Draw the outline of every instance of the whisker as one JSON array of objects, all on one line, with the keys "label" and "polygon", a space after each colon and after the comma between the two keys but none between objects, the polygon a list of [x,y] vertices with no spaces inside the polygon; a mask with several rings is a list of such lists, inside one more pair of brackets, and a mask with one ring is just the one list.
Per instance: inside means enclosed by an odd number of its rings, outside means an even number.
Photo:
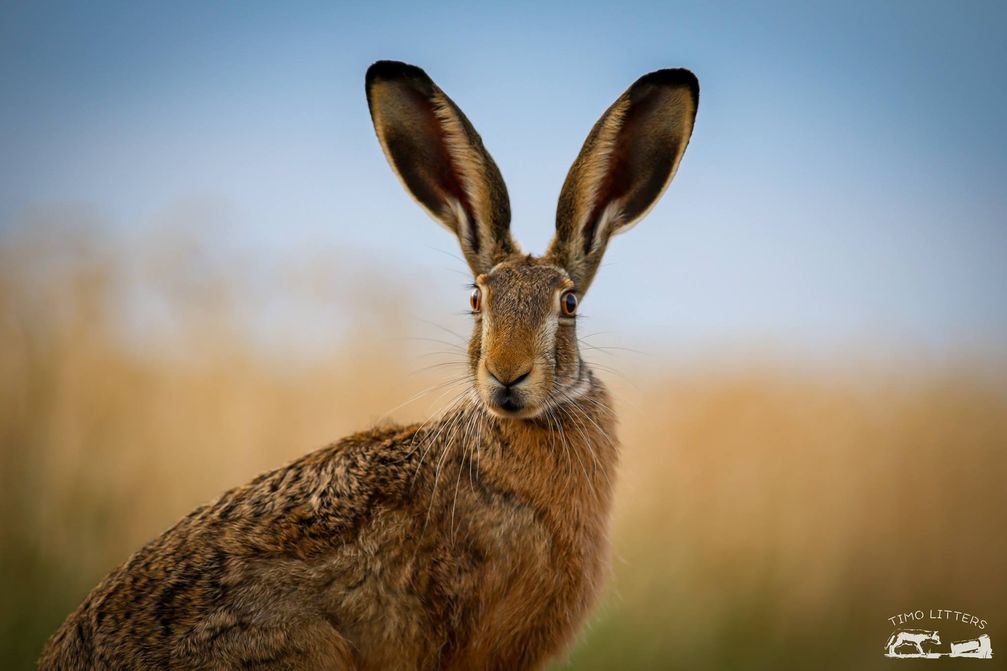
[{"label": "whisker", "polygon": [[467,343],[468,337],[458,333],[446,327],[431,320],[415,316],[412,316],[412,319],[436,328],[452,336],[457,339],[462,343]]},{"label": "whisker", "polygon": [[414,394],[401,403],[392,408],[379,416],[378,422],[387,421],[394,412],[420,399],[428,394],[448,386],[459,384],[468,380],[468,376],[462,376],[437,383],[426,388]]},{"label": "whisker", "polygon": [[469,362],[465,361],[446,361],[444,362],[439,362],[418,368],[410,371],[410,375],[415,375],[436,369],[452,367],[468,367]]},{"label": "whisker", "polygon": [[607,353],[618,352],[626,352],[646,356],[652,356],[651,353],[641,350],[619,346],[596,345],[577,339],[584,348]]},{"label": "whisker", "polygon": [[463,347],[462,345],[441,339],[418,336],[404,336],[398,339],[403,341],[428,342],[444,345],[455,349],[459,351],[467,352],[467,348]]}]

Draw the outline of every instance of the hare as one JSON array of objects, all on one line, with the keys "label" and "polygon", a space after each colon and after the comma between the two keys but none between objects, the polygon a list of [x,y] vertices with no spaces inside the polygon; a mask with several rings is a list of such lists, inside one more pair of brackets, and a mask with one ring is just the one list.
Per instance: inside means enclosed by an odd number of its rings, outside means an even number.
[{"label": "hare", "polygon": [[631,227],[653,207],[673,178],[691,136],[698,103],[698,79],[686,69],[665,69],[642,76],[609,108],[592,129],[562,188],[554,237],[544,256],[525,255],[511,236],[508,194],[496,165],[465,115],[419,67],[381,60],[366,73],[366,95],[379,143],[405,188],[434,219],[455,234],[475,279],[471,295],[470,390],[436,419],[423,424],[377,428],[351,436],[231,490],[188,515],[109,574],[45,644],[39,669],[538,669],[568,647],[596,599],[607,571],[607,529],[618,448],[609,393],[580,356],[576,334],[577,310],[594,277],[610,237]]}]

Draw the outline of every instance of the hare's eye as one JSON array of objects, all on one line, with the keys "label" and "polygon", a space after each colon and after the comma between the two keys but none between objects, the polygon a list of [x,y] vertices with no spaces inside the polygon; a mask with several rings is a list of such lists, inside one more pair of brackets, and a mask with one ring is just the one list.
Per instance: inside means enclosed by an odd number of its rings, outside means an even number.
[{"label": "hare's eye", "polygon": [[578,304],[577,298],[574,292],[568,291],[561,296],[560,302],[562,311],[565,316],[571,317],[575,315]]},{"label": "hare's eye", "polygon": [[470,305],[473,312],[476,313],[480,312],[481,308],[481,290],[477,287],[473,289],[473,290],[470,296]]}]

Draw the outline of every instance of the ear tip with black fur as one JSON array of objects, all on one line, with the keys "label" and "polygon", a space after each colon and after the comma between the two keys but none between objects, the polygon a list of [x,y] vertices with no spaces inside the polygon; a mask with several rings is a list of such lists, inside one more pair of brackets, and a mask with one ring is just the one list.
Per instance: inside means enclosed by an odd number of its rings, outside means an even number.
[{"label": "ear tip with black fur", "polygon": [[688,89],[695,100],[698,100],[700,87],[698,79],[694,73],[687,69],[683,68],[669,68],[659,70],[646,74],[639,79],[634,86],[639,85],[651,85],[678,88],[676,87],[684,87]]},{"label": "ear tip with black fur", "polygon": [[372,64],[367,70],[365,77],[365,83],[368,88],[375,82],[379,80],[398,80],[407,79],[420,80],[426,82],[430,81],[429,76],[419,67],[399,61],[385,60],[379,60]]}]

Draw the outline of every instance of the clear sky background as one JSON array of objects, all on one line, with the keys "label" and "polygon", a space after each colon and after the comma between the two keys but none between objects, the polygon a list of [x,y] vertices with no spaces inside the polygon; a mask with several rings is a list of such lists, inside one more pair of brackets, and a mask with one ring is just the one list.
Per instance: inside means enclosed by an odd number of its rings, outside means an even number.
[{"label": "clear sky background", "polygon": [[363,94],[363,71],[377,58],[403,59],[422,66],[467,113],[496,159],[510,188],[516,235],[528,251],[541,252],[549,239],[559,186],[594,120],[635,78],[656,68],[684,66],[696,71],[703,89],[695,133],[675,182],[647,220],[614,242],[584,308],[601,330],[617,331],[621,341],[680,353],[759,347],[824,355],[863,347],[929,356],[1003,350],[1007,341],[1007,132],[1007,4],[990,2],[777,3],[583,3],[226,3],[4,3],[0,8],[0,227],[15,227],[46,208],[78,208],[118,235],[140,237],[185,212],[198,209],[212,239],[263,261],[326,249],[386,269],[430,291],[433,311],[460,310],[467,298],[455,271],[465,267],[436,250],[457,254],[453,240],[404,195],[374,139]]}]

